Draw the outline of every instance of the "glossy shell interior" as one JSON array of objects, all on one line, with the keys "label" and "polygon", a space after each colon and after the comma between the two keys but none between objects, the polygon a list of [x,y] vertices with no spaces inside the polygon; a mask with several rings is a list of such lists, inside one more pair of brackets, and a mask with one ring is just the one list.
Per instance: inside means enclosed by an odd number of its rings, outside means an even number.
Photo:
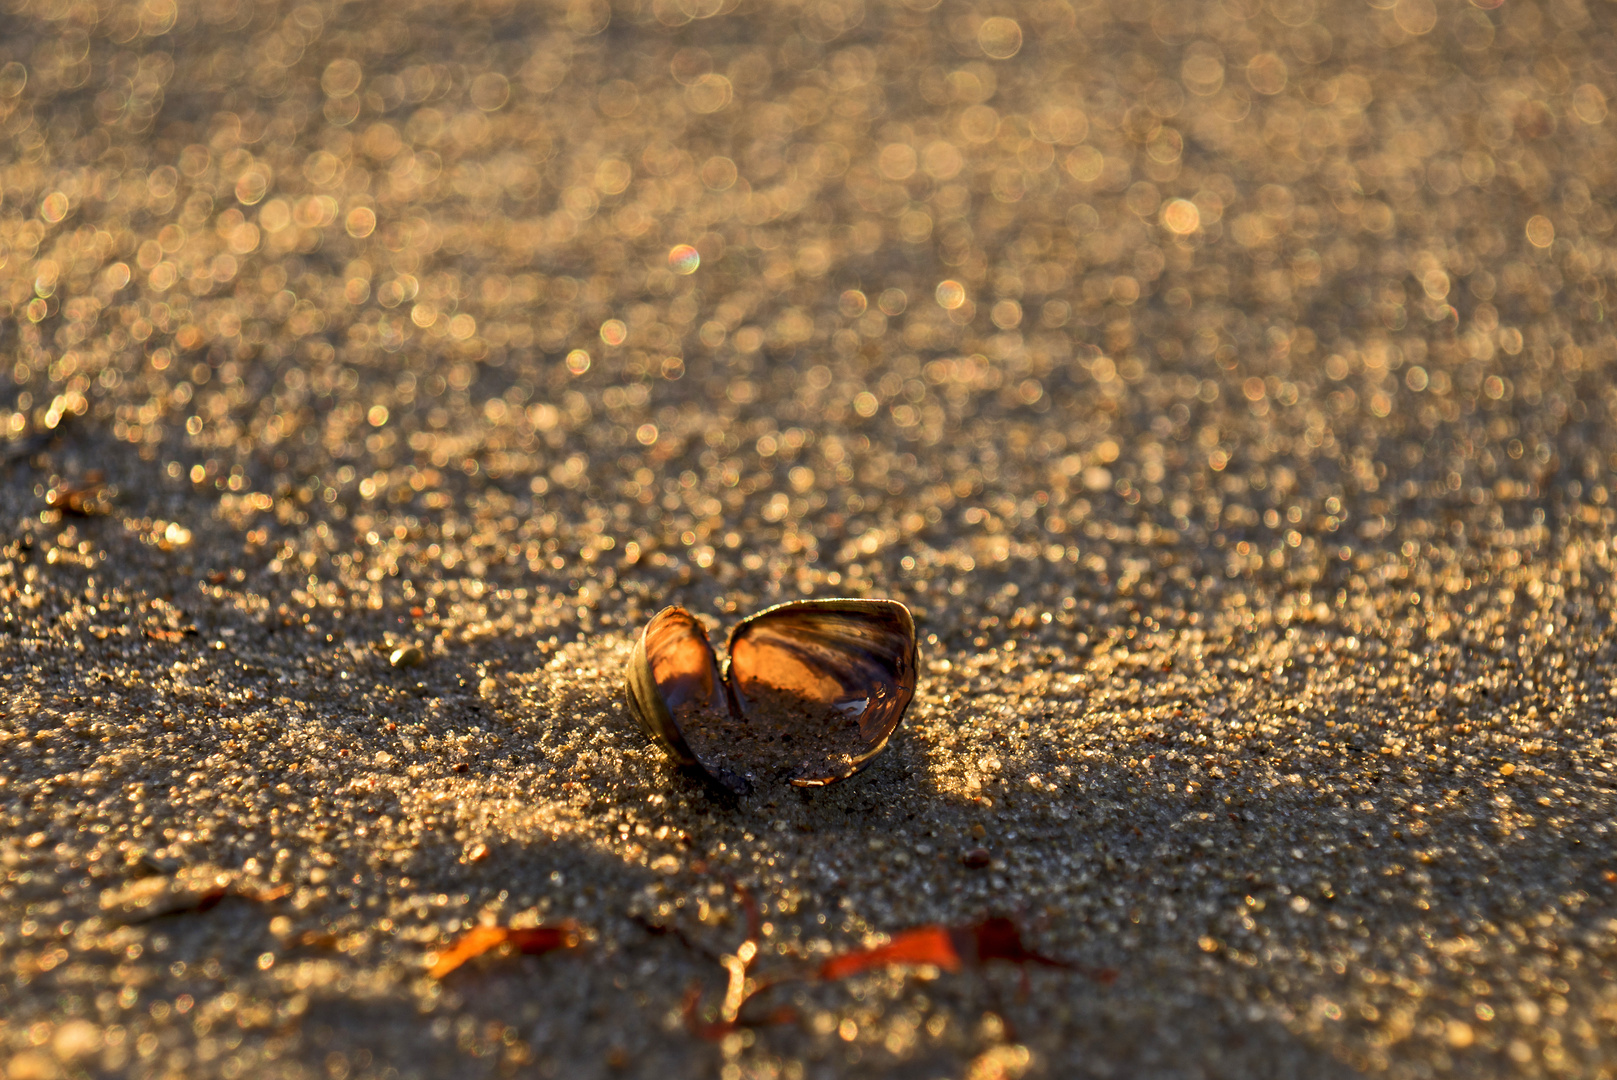
[{"label": "glossy shell interior", "polygon": [[726,787],[740,791],[751,789],[746,769],[734,767],[750,747],[715,744],[681,728],[702,719],[719,722],[723,740],[790,743],[792,748],[768,747],[777,757],[788,753],[795,758],[788,777],[796,786],[823,786],[857,773],[884,749],[914,694],[917,676],[917,650],[913,619],[905,606],[891,600],[830,599],[788,602],[745,619],[730,635],[728,663],[722,675],[705,632],[694,616],[678,606],[662,610],[650,621],[636,646],[628,675],[628,704],[645,732],[679,763],[701,767]]},{"label": "glossy shell interior", "polygon": [[683,608],[669,607],[658,613],[647,626],[633,652],[627,674],[627,693],[629,708],[646,734],[682,765],[697,764],[697,759],[684,739],[674,719],[673,711],[689,703],[699,703],[716,708],[728,708],[728,697],[714,652],[701,622]]}]

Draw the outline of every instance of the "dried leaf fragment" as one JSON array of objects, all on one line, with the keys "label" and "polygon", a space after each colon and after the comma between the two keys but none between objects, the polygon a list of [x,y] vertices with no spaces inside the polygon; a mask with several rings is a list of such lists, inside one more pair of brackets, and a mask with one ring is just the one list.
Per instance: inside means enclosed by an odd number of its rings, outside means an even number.
[{"label": "dried leaf fragment", "polygon": [[522,929],[496,926],[480,926],[465,932],[446,950],[437,954],[428,973],[432,978],[441,979],[470,960],[503,946],[509,946],[516,952],[535,955],[577,947],[581,938],[579,926],[570,922]]},{"label": "dried leaf fragment", "polygon": [[902,932],[883,945],[836,955],[825,961],[818,970],[820,978],[828,980],[841,979],[880,967],[932,965],[953,973],[966,965],[976,966],[993,960],[1083,971],[1106,983],[1116,976],[1114,971],[1089,972],[1074,964],[1041,955],[1026,948],[1014,921],[1004,917],[990,917],[977,924],[953,929],[934,924]]},{"label": "dried leaf fragment", "polygon": [[1048,967],[1068,969],[1075,965],[1043,956],[1027,949],[1022,942],[1019,929],[1013,921],[1004,917],[991,917],[978,924],[956,933],[970,943],[967,947],[973,952],[978,963],[994,960],[1023,964],[1030,963]]},{"label": "dried leaf fragment", "polygon": [[927,926],[898,934],[884,945],[869,949],[840,954],[825,961],[819,969],[819,977],[826,980],[842,979],[875,968],[890,966],[934,965],[948,971],[958,971],[962,965],[960,954],[955,945],[953,932],[941,926]]}]

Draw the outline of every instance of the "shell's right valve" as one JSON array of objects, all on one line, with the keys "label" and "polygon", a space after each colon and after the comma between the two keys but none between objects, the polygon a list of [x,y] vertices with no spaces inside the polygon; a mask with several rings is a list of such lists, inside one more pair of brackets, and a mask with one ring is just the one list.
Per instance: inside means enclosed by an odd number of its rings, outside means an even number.
[{"label": "shell's right valve", "polygon": [[734,629],[728,643],[728,660],[722,671],[700,622],[682,607],[665,608],[650,621],[636,645],[627,674],[627,699],[631,711],[647,734],[680,764],[697,766],[730,790],[746,792],[756,783],[783,779],[804,787],[824,786],[859,772],[885,748],[915,693],[919,657],[913,620],[906,606],[893,600],[838,598],[788,602],[751,616]]}]

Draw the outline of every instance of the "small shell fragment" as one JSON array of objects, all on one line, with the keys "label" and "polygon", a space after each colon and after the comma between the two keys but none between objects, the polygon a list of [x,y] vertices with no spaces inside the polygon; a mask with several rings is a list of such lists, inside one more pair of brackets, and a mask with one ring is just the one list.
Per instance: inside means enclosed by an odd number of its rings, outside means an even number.
[{"label": "small shell fragment", "polygon": [[389,656],[389,664],[395,668],[404,668],[418,666],[425,662],[425,654],[419,646],[408,645],[396,648]]},{"label": "small shell fragment", "polygon": [[731,633],[723,670],[700,622],[684,608],[669,607],[652,618],[636,645],[627,673],[628,708],[651,739],[680,764],[697,766],[732,791],[747,792],[755,780],[784,778],[801,787],[823,786],[857,773],[884,749],[914,694],[918,667],[914,622],[907,608],[892,600],[830,599],[787,602],[743,620]]}]

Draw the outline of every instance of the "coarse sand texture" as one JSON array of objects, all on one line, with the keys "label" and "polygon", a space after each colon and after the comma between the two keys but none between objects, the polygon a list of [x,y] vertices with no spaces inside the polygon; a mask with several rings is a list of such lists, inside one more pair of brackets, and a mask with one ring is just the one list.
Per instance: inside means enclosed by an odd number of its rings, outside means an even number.
[{"label": "coarse sand texture", "polygon": [[[0,1078],[883,1080],[1104,1077],[1132,1080],[1617,1077],[1617,506],[1617,204],[1617,4],[1603,0],[7,0],[0,39]],[[632,652],[656,612],[683,607],[714,642],[773,604],[838,597],[897,600],[914,616],[913,696],[884,751],[828,787],[792,786],[801,769],[851,769],[876,735],[829,722],[862,699],[838,685],[822,713],[757,684],[750,742],[722,712],[691,732],[737,785],[677,765],[637,722],[625,693]]]}]

